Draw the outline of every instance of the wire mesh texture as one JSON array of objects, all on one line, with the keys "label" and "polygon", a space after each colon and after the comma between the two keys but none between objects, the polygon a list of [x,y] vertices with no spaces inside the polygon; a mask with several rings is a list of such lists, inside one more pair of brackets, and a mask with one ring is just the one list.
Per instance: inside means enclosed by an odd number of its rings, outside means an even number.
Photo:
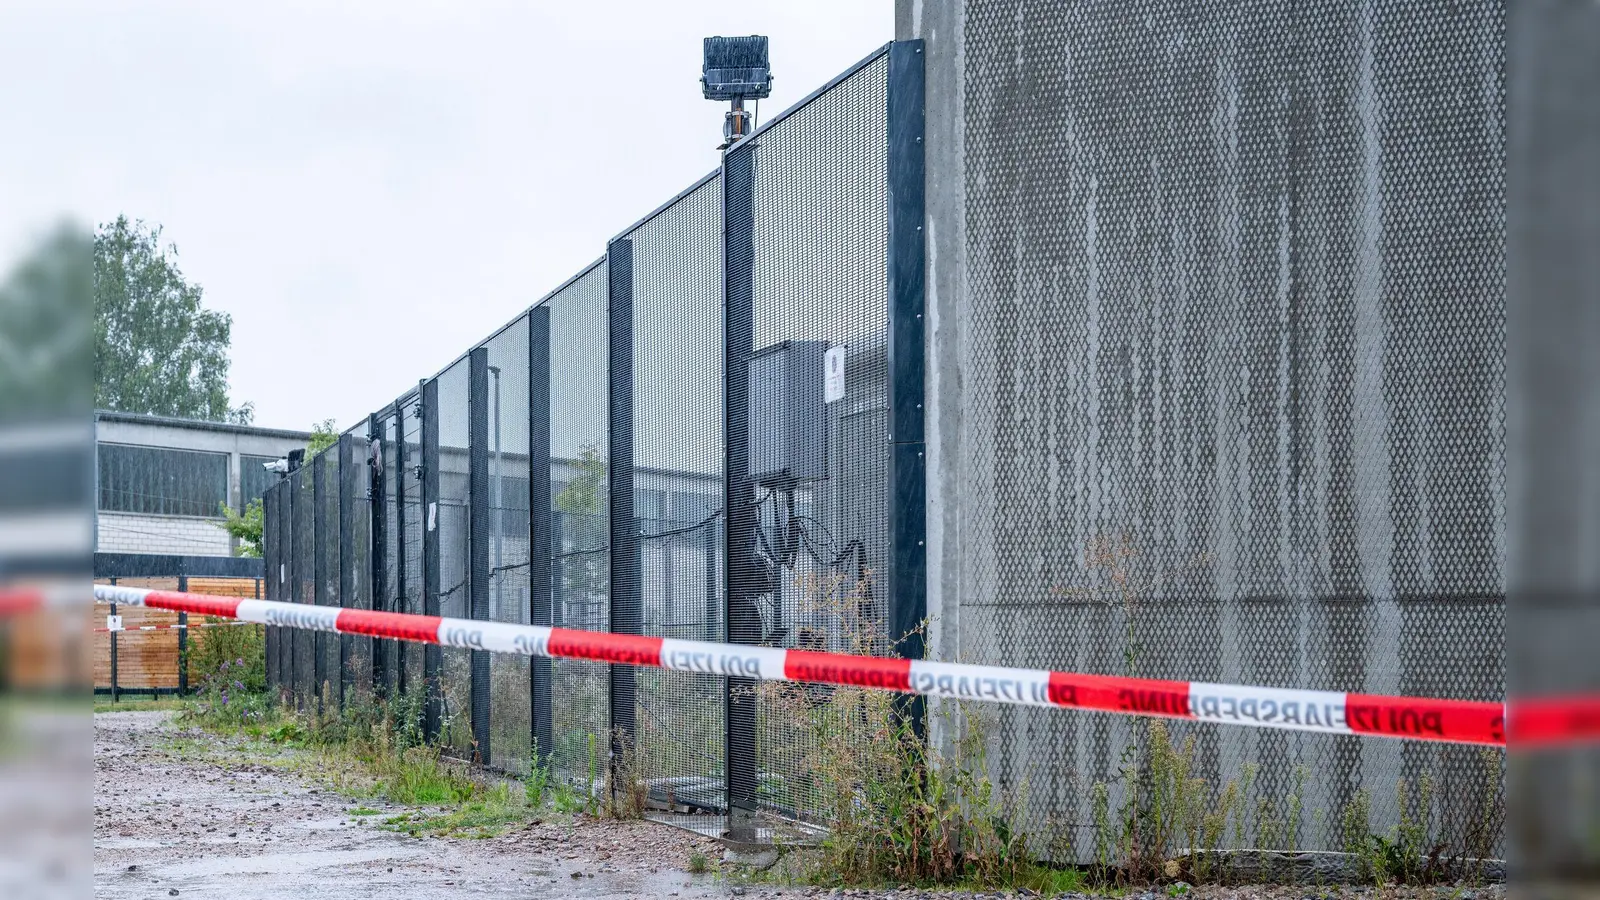
[{"label": "wire mesh texture", "polygon": [[[317,455],[312,462],[314,487],[316,498],[315,542],[317,551],[315,601],[317,605],[334,606],[340,603],[340,557],[338,488],[340,471],[340,459],[337,444]],[[332,712],[341,709],[343,704],[342,684],[343,678],[342,635],[317,631],[316,644],[316,688],[321,709]]]},{"label": "wire mesh texture", "polygon": [[[264,581],[264,598],[271,601],[282,601],[280,567],[283,560],[283,544],[276,536],[280,521],[279,499],[282,493],[279,483],[273,483],[264,490],[262,498],[263,531],[262,548]],[[279,670],[280,634],[278,627],[268,626],[264,630],[265,677],[268,689],[274,691],[284,682]]]},{"label": "wire mesh texture", "polygon": [[[427,528],[436,532],[439,549],[439,616],[470,619],[469,512],[469,465],[470,443],[468,359],[464,357],[438,376],[438,409],[428,413],[438,417],[438,497],[429,499]],[[471,695],[471,650],[446,646],[442,651],[441,692],[443,699],[441,742],[468,758],[474,754]]]},{"label": "wire mesh texture", "polygon": [[[372,609],[373,600],[371,570],[371,505],[368,501],[370,486],[369,444],[366,438],[367,422],[363,422],[343,435],[339,449],[340,467],[339,495],[341,568],[339,575],[341,590],[339,605],[359,609]],[[344,681],[347,705],[352,699],[363,704],[370,703],[373,696],[373,639],[365,636],[347,635],[341,637],[342,677]]]},{"label": "wire mesh texture", "polygon": [[[1014,1],[967,5],[964,29],[964,286],[959,524],[959,657],[969,660],[1143,676],[1475,699],[1503,697],[1504,583],[1504,8],[1493,2],[1442,10],[1414,3],[1299,4],[1283,0],[1026,5]],[[1197,771],[1214,793],[1231,780],[1243,784],[1247,845],[1345,850],[1338,826],[1362,790],[1371,797],[1371,831],[1382,835],[1400,821],[1399,795],[1431,778],[1437,797],[1421,814],[1451,850],[1494,850],[1503,755],[1473,749],[1209,726],[1172,729],[1197,743]],[[1076,847],[1093,846],[1091,786],[1108,783],[1113,810],[1125,799],[1123,769],[1149,725],[1118,717],[1062,715],[1007,708],[988,712],[989,763],[1011,788],[1026,784],[1030,829],[1065,824]]]},{"label": "wire mesh texture", "polygon": [[[618,576],[633,582],[643,634],[664,637],[721,640],[723,616],[720,571],[722,459],[721,181],[714,176],[623,235],[631,245],[631,464],[633,556],[622,561]],[[723,688],[719,676],[641,668],[635,674],[635,769],[657,802],[685,812],[720,809],[723,802]]]},{"label": "wire mesh texture", "polygon": [[[729,561],[735,580],[750,585],[759,614],[759,633],[732,635],[734,640],[777,646],[882,653],[889,651],[881,601],[887,529],[888,418],[886,405],[887,251],[887,56],[881,56],[735,152],[753,154],[753,243],[752,344],[743,360],[750,386],[748,407],[728,410],[727,429],[749,434],[749,481],[757,503],[754,555]],[[765,690],[756,693],[759,799],[771,810],[808,819],[822,813],[807,784],[807,759],[815,756],[816,735],[793,705]],[[842,389],[835,396],[824,393],[824,359],[842,364]]]},{"label": "wire mesh texture", "polygon": [[[294,602],[310,605],[316,602],[316,558],[318,554],[315,530],[317,504],[312,470],[303,466],[290,477],[294,494],[294,537],[296,554]],[[300,710],[314,710],[317,694],[317,633],[293,628],[293,680],[296,705]]]},{"label": "wire mesh texture", "polygon": [[[398,449],[405,455],[404,463],[397,477],[401,486],[398,498],[400,509],[399,535],[400,541],[394,552],[400,557],[399,567],[403,580],[401,587],[401,612],[424,615],[423,540],[424,518],[422,463],[422,428],[420,396],[413,394],[402,404],[401,445]],[[402,641],[397,647],[402,661],[400,672],[402,689],[405,693],[418,695],[426,689],[423,671],[424,649],[422,645]]]},{"label": "wire mesh texture", "polygon": [[[609,629],[608,427],[608,322],[607,265],[602,261],[543,302],[548,314],[549,423],[548,427],[551,602],[552,625],[601,632]],[[575,660],[551,660],[552,729],[551,764],[556,773],[567,780],[589,783],[604,771],[610,721],[607,666]]]},{"label": "wire mesh texture", "polygon": [[[487,445],[489,508],[488,526],[489,618],[500,622],[530,624],[530,521],[529,316],[522,316],[486,342],[488,372]],[[529,658],[496,654],[490,657],[490,697],[491,763],[502,770],[520,773],[527,770],[533,750]]]},{"label": "wire mesh texture", "polygon": [[[401,554],[397,536],[400,528],[401,498],[398,437],[398,417],[392,409],[377,418],[378,451],[381,455],[378,490],[371,501],[382,504],[382,589],[380,594],[375,587],[375,608],[390,611],[402,611],[400,575]],[[378,658],[375,666],[382,680],[378,690],[384,697],[395,698],[400,695],[403,643],[392,640],[376,640],[373,651]]]}]

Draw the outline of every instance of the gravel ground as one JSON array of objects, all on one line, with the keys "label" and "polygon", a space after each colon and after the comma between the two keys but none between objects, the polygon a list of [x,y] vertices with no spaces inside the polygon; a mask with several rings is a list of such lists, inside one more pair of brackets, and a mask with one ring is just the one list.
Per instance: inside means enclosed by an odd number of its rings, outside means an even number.
[{"label": "gravel ground", "polygon": [[[346,898],[409,896],[434,898],[483,897],[876,898],[880,899],[1010,897],[1016,894],[879,890],[782,889],[711,874],[691,875],[684,869],[694,852],[716,861],[722,850],[715,842],[654,822],[579,821],[530,824],[492,839],[414,838],[378,828],[380,819],[409,809],[363,800],[384,815],[349,816],[354,803],[281,766],[229,762],[248,758],[229,742],[195,731],[179,731],[166,712],[113,712],[94,715],[94,896],[108,898]],[[1455,900],[1501,900],[1503,887],[1474,889],[1386,890],[1276,887],[1196,888],[1186,895],[1197,900],[1340,898],[1435,898]],[[1128,894],[1128,900],[1166,900],[1166,889]]]}]

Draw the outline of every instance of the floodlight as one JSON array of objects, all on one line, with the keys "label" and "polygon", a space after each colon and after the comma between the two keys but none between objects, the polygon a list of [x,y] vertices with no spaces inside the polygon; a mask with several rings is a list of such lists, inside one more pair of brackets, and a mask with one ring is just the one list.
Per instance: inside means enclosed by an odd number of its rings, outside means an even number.
[{"label": "floodlight", "polygon": [[768,56],[768,40],[766,36],[753,35],[744,37],[708,37],[703,39],[702,89],[706,99],[731,102],[731,107],[725,118],[723,150],[753,131],[753,117],[744,107],[744,100],[757,100],[769,96],[772,80]]},{"label": "floodlight", "polygon": [[702,84],[705,99],[726,100],[757,99],[769,96],[772,81],[768,56],[768,37],[752,35],[747,37],[708,37],[703,39],[703,63]]}]

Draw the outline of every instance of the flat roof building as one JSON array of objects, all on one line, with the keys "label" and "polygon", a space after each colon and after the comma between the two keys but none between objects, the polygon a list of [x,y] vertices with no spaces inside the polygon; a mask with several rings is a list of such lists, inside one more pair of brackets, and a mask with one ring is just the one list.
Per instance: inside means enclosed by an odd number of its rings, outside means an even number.
[{"label": "flat roof building", "polygon": [[305,447],[311,436],[308,432],[107,411],[95,413],[96,480],[95,552],[151,553],[197,555],[234,555],[237,543],[223,530],[222,506],[241,511],[279,477],[262,467],[296,449]]}]

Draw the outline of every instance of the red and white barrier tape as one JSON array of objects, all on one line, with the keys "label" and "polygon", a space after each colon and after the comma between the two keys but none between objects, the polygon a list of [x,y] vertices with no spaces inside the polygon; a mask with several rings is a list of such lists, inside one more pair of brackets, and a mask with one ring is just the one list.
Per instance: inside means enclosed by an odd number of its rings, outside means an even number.
[{"label": "red and white barrier tape", "polygon": [[244,621],[228,621],[226,622],[204,623],[192,623],[182,624],[178,623],[149,625],[127,626],[117,629],[102,627],[93,628],[94,633],[146,631],[169,630],[187,630],[199,628],[247,626],[259,624],[254,622]]},{"label": "red and white barrier tape", "polygon": [[[938,697],[1044,707],[1061,707],[1337,734],[1356,734],[1482,745],[1506,745],[1506,708],[1504,703],[1419,698],[1119,677],[728,644],[192,594],[117,586],[95,585],[96,599],[241,620],[267,625],[388,638],[528,656],[572,658],[759,679],[867,687]],[[1518,707],[1515,742],[1563,742],[1600,733],[1600,698],[1588,697],[1555,701],[1544,707]]]}]

